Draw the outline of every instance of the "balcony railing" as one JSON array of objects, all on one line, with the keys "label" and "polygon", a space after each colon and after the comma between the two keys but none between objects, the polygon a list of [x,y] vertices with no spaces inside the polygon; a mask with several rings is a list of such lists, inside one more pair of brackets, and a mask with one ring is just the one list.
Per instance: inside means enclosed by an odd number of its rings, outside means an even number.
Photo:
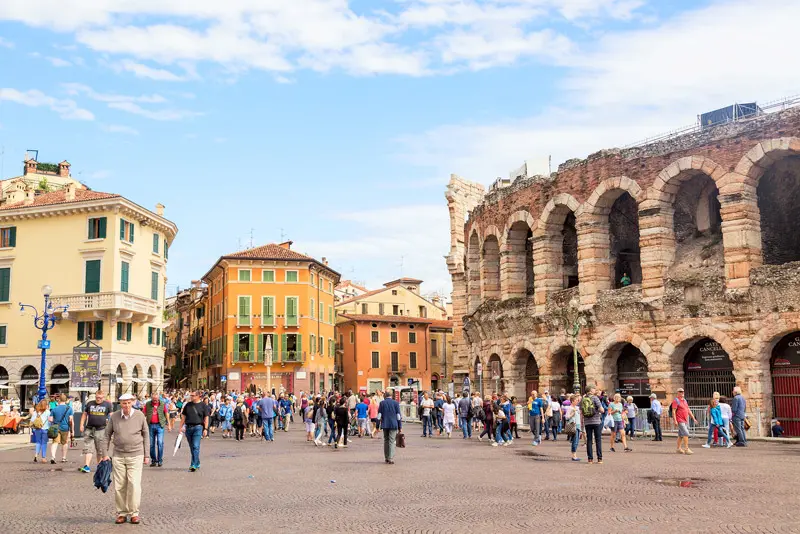
[{"label": "balcony railing", "polygon": [[305,352],[293,351],[282,351],[281,354],[281,362],[301,362],[305,361]]},{"label": "balcony railing", "polygon": [[157,315],[157,301],[124,292],[103,292],[101,293],[87,293],[68,295],[58,295],[51,298],[54,306],[69,306],[69,313],[84,311],[107,310],[121,310],[148,315]]},{"label": "balcony railing", "polygon": [[387,366],[387,373],[390,374],[399,375],[403,375],[405,374],[407,370],[407,366],[395,365],[391,365]]}]

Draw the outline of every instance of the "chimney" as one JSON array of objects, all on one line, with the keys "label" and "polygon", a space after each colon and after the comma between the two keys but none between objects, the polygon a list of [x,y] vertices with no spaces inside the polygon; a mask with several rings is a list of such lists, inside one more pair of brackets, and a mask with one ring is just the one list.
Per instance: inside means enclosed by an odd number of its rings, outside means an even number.
[{"label": "chimney", "polygon": [[162,216],[162,218],[164,214],[164,210],[165,206],[163,204],[159,203],[157,203],[155,207],[156,207],[156,212],[158,216]]},{"label": "chimney", "polygon": [[25,191],[25,196],[24,205],[29,205],[33,204],[35,197],[35,191],[32,187],[28,187]]},{"label": "chimney", "polygon": [[294,242],[290,240],[280,243],[278,246],[282,248],[284,248],[288,250],[291,250],[291,246],[293,243]]},{"label": "chimney", "polygon": [[65,160],[58,164],[58,176],[63,177],[69,177],[70,175],[70,163],[69,163]]},{"label": "chimney", "polygon": [[33,159],[29,159],[24,162],[24,175],[26,175],[30,173],[33,174],[37,173],[37,161]]},{"label": "chimney", "polygon": [[326,257],[322,257],[322,261],[323,265],[328,266],[328,262]]},{"label": "chimney", "polygon": [[65,189],[65,200],[68,201],[73,201],[75,200],[76,186],[73,182],[70,182],[66,184]]},{"label": "chimney", "polygon": [[200,280],[193,280],[191,281],[193,288],[200,288],[201,282]]}]

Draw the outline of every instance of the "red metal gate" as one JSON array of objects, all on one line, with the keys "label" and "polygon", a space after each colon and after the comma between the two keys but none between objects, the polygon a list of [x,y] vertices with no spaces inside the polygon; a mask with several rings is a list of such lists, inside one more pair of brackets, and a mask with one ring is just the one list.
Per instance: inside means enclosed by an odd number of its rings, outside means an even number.
[{"label": "red metal gate", "polygon": [[772,367],[773,399],[775,417],[781,422],[785,432],[785,436],[800,437],[800,368],[796,367],[784,368],[778,368]]}]

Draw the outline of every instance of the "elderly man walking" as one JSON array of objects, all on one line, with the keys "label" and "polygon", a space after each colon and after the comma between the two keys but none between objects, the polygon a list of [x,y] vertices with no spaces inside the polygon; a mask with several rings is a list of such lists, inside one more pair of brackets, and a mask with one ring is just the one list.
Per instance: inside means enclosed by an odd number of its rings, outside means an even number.
[{"label": "elderly man walking", "polygon": [[391,389],[384,394],[384,399],[380,404],[378,410],[378,419],[384,435],[384,450],[385,462],[388,464],[394,464],[394,459],[396,444],[397,433],[402,430],[402,416],[399,403],[393,399]]},{"label": "elderly man walking", "polygon": [[[141,480],[143,464],[149,463],[149,433],[145,416],[142,412],[133,409],[134,395],[124,394],[119,397],[121,409],[111,414],[105,429],[104,449],[108,450],[109,443],[113,445],[112,477],[115,489],[116,523],[121,524],[126,522],[129,517],[132,524],[140,524],[139,509],[141,498]],[[110,459],[106,455],[105,460]]]},{"label": "elderly man walking", "polygon": [[731,407],[733,419],[732,419],[736,434],[736,441],[735,445],[738,447],[746,447],[747,445],[745,424],[746,412],[746,402],[742,394],[741,388],[737,386],[733,390],[734,397],[732,401]]}]

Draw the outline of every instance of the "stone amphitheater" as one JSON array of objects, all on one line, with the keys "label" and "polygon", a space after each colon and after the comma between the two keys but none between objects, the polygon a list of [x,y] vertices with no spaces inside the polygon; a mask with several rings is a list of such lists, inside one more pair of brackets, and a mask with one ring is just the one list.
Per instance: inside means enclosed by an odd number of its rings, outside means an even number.
[{"label": "stone amphitheater", "polygon": [[506,391],[524,399],[532,389],[572,390],[574,370],[572,340],[560,320],[573,306],[587,321],[577,337],[580,381],[633,396],[641,407],[651,392],[670,400],[678,387],[685,387],[691,405],[703,406],[715,390],[729,396],[734,385],[741,385],[751,413],[757,413],[764,433],[772,417],[780,417],[789,434],[800,435],[800,115],[800,108],[790,109],[711,127],[636,148],[605,150],[581,160],[568,160],[549,176],[519,176],[511,180],[499,180],[490,189],[453,175],[446,191],[451,223],[451,249],[446,261],[452,278],[455,324],[453,380],[460,385],[466,375],[485,391]]}]

